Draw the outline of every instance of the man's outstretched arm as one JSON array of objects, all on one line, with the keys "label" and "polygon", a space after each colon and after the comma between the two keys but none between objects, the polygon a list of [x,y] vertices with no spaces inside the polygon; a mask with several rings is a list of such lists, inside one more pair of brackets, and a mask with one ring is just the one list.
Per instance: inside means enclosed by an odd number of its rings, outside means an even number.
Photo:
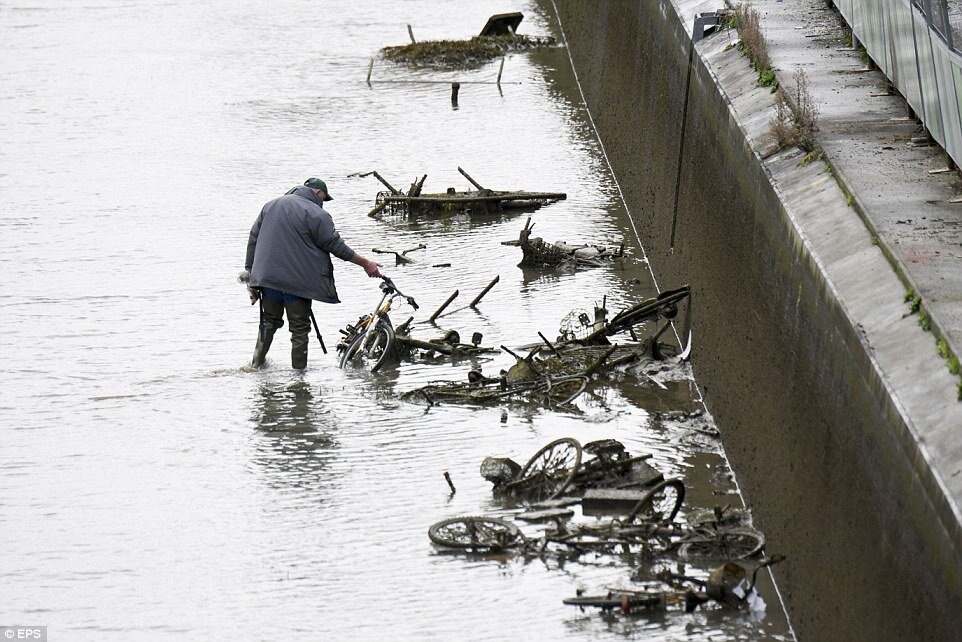
[{"label": "man's outstretched arm", "polygon": [[373,278],[381,276],[379,268],[383,265],[372,260],[366,258],[360,255],[355,251],[351,262],[361,266],[365,271],[368,276]]}]

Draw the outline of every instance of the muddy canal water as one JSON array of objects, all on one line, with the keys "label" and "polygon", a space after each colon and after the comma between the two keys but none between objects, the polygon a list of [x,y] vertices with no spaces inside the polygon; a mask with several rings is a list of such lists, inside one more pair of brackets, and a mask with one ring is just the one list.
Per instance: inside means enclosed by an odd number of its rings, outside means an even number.
[{"label": "muddy canal water", "polygon": [[[612,309],[657,293],[582,104],[564,49],[508,56],[501,86],[464,83],[456,110],[444,84],[364,82],[369,60],[383,44],[404,44],[410,23],[417,38],[469,37],[495,12],[523,10],[522,33],[559,35],[552,17],[528,2],[273,1],[3,0],[0,4],[0,245],[3,372],[0,487],[0,622],[49,625],[50,639],[444,639],[787,638],[791,636],[775,589],[764,579],[764,612],[703,611],[648,617],[604,616],[561,605],[574,591],[633,586],[623,558],[586,556],[580,560],[440,555],[426,537],[429,524],[456,514],[506,514],[477,470],[488,454],[524,460],[555,437],[614,438],[690,487],[685,511],[741,501],[708,417],[677,420],[664,413],[701,411],[698,388],[685,369],[655,374],[661,383],[628,377],[613,388],[598,388],[571,413],[529,408],[432,408],[399,400],[399,393],[436,379],[463,380],[471,363],[407,364],[378,375],[340,369],[314,345],[305,373],[290,370],[286,329],[280,331],[265,372],[244,371],[255,340],[257,313],[234,278],[242,266],[248,230],[263,203],[312,175],[325,177],[335,198],[329,207],[343,236],[354,248],[427,246],[410,266],[385,269],[423,305],[414,329],[431,338],[450,328],[484,334],[484,345],[520,345],[557,332],[562,317],[606,298]],[[427,172],[426,190],[470,187],[455,169],[460,165],[488,188],[566,191],[569,199],[533,213],[537,233],[551,241],[628,243],[630,258],[622,267],[536,273],[519,268],[520,250],[500,243],[517,237],[525,217],[421,222],[366,218],[379,184],[347,175],[376,169],[400,187]],[[314,307],[329,347],[342,327],[377,302],[378,289],[355,265],[334,266],[343,305]],[[417,72],[377,62],[373,80],[494,80],[496,61],[468,73]],[[461,310],[429,326],[426,316],[456,288],[460,306],[497,274],[501,280],[477,311]],[[498,354],[479,364],[490,374],[513,360]],[[449,471],[458,492],[451,497],[442,472]]]}]

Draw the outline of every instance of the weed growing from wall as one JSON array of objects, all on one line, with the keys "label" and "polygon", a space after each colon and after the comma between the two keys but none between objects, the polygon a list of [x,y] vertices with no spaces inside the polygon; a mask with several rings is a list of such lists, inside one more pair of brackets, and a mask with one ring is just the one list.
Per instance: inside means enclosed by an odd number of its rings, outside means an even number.
[{"label": "weed growing from wall", "polygon": [[[908,311],[903,317],[917,314],[919,326],[927,332],[931,332],[931,320],[922,305],[922,298],[911,288],[905,295],[904,300],[908,305]],[[956,376],[960,375],[960,363],[958,355],[954,354],[946,341],[941,338],[936,338],[936,349],[939,356],[945,360],[949,373]],[[957,399],[962,402],[962,379],[957,385]]]},{"label": "weed growing from wall", "polygon": [[740,41],[737,46],[749,59],[753,67],[759,74],[759,84],[770,87],[774,90],[777,86],[777,82],[771,63],[766,41],[760,27],[760,17],[758,11],[746,3],[740,3],[733,6],[729,4],[730,10],[727,27],[736,29],[740,37]]},{"label": "weed growing from wall", "polygon": [[818,148],[815,136],[819,111],[809,90],[809,83],[806,72],[802,69],[797,69],[793,75],[794,84],[787,92],[783,87],[777,90],[775,96],[775,114],[770,123],[770,131],[779,147],[798,147],[808,152],[813,152]]}]

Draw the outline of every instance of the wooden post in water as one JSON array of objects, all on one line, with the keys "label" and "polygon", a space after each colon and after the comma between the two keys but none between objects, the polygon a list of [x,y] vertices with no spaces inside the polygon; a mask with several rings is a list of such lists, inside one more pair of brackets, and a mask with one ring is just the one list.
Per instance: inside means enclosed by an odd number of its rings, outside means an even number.
[{"label": "wooden post in water", "polygon": [[496,84],[500,87],[503,70],[505,62],[505,58],[503,57],[500,64],[499,71],[497,77]]},{"label": "wooden post in water", "polygon": [[412,44],[416,44],[417,42],[413,34],[412,26],[409,23],[407,26],[408,33]]},{"label": "wooden post in water", "polygon": [[451,103],[453,107],[458,107],[458,97],[460,86],[460,82],[451,82]]},{"label": "wooden post in water", "polygon": [[369,65],[366,82],[370,85],[371,83],[371,77],[373,69],[374,64],[374,60],[375,59],[371,58],[369,64]]}]

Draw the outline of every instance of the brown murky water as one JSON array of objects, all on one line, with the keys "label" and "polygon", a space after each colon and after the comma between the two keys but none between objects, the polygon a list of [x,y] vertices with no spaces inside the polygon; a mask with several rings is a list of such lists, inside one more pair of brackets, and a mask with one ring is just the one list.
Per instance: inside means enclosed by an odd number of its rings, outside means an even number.
[{"label": "brown murky water", "polygon": [[[379,375],[340,370],[313,345],[309,370],[299,375],[287,367],[287,331],[280,331],[266,372],[245,373],[258,321],[235,277],[242,265],[247,232],[262,203],[311,175],[324,176],[336,198],[330,209],[343,236],[358,250],[426,244],[415,265],[385,270],[423,305],[416,329],[431,337],[448,328],[483,332],[485,345],[520,345],[555,333],[563,316],[606,297],[612,309],[656,292],[581,103],[563,49],[508,56],[502,85],[464,84],[455,110],[446,85],[363,83],[369,58],[384,44],[404,43],[408,23],[420,39],[471,36],[493,12],[524,10],[523,33],[554,34],[553,22],[528,2],[443,3],[360,0],[352,2],[183,1],[0,1],[0,192],[3,335],[2,464],[0,471],[0,622],[49,625],[51,639],[377,639],[790,638],[790,630],[773,585],[762,586],[765,612],[706,611],[647,618],[604,617],[561,605],[576,590],[630,585],[631,568],[615,557],[560,563],[509,557],[486,559],[437,554],[425,534],[431,522],[459,514],[504,513],[477,468],[487,454],[524,460],[544,443],[561,436],[620,439],[632,453],[650,452],[665,474],[686,479],[690,508],[740,502],[719,442],[685,422],[654,419],[655,412],[699,409],[699,393],[687,370],[665,372],[665,388],[637,379],[585,398],[576,412],[494,408],[425,407],[397,400],[400,393],[432,380],[463,380],[470,364],[406,364]],[[488,187],[567,191],[569,200],[535,212],[536,231],[547,239],[603,243],[628,239],[631,260],[619,268],[539,272],[519,269],[520,250],[500,244],[516,237],[525,217],[418,222],[365,217],[379,184],[347,175],[375,168],[401,187],[427,172],[426,189],[467,188],[458,164]],[[377,286],[352,264],[335,266],[343,305],[315,307],[329,347],[341,327],[377,302]],[[473,295],[497,274],[502,279],[479,308],[446,315],[434,329],[423,321],[454,288]],[[417,72],[378,63],[373,79],[494,79],[498,62],[468,73]],[[479,363],[494,372],[513,360],[500,354]],[[459,492],[450,498],[443,471],[449,470]]]}]

